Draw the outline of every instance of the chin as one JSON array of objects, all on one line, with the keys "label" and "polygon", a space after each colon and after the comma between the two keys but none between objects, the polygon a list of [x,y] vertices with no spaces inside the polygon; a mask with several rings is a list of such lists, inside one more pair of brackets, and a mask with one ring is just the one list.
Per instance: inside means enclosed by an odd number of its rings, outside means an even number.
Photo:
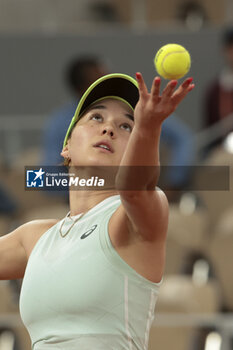
[{"label": "chin", "polygon": [[73,163],[72,166],[78,167],[82,166],[86,167],[97,166],[116,166],[120,164],[115,164],[111,161],[113,160],[105,159],[98,159],[97,157],[92,159],[87,159],[84,161],[78,161]]}]

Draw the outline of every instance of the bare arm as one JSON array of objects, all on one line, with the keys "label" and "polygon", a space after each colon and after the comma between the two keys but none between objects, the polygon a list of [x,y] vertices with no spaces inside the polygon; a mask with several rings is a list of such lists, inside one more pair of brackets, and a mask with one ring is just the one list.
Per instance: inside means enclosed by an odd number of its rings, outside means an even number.
[{"label": "bare arm", "polygon": [[40,236],[45,232],[58,221],[56,220],[36,220],[24,224],[10,233],[1,237],[0,238],[0,280],[4,280],[17,279],[23,278],[27,263],[30,253]]},{"label": "bare arm", "polygon": [[[195,87],[192,83],[192,78],[186,79],[176,91],[177,81],[170,81],[160,96],[160,78],[156,77],[153,82],[151,92],[148,91],[141,74],[137,74],[139,88],[140,98],[134,113],[135,124],[122,160],[120,166],[116,179],[116,187],[119,191],[126,214],[132,225],[133,231],[141,235],[144,239],[158,243],[165,240],[168,220],[168,205],[166,197],[161,191],[153,191],[149,190],[155,187],[158,181],[160,168],[159,155],[159,146],[161,127],[164,120],[172,114],[184,97]],[[134,171],[136,165],[141,167],[143,175],[143,179],[139,191],[137,187],[135,190],[127,191],[131,184],[139,178],[139,174]],[[154,167],[155,171],[151,173],[146,171],[146,166]]]}]

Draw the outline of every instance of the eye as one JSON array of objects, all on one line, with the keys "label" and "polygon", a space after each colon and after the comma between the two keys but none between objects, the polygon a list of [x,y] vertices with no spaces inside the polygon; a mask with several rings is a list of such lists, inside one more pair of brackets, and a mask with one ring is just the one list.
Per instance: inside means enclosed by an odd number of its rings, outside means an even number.
[{"label": "eye", "polygon": [[98,113],[95,113],[90,116],[90,120],[103,120],[103,119],[102,115]]},{"label": "eye", "polygon": [[124,127],[122,128],[130,132],[132,131],[132,126],[130,124],[126,123],[122,124],[121,123],[121,127]]}]

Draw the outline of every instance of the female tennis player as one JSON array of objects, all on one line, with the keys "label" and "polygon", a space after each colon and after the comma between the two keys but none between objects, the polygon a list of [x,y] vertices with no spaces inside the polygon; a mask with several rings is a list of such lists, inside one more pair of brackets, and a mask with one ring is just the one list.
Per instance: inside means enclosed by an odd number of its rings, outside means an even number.
[{"label": "female tennis player", "polygon": [[193,87],[192,78],[187,79],[177,88],[177,81],[170,81],[160,95],[160,78],[156,77],[149,92],[141,74],[136,73],[137,81],[124,74],[113,74],[105,76],[96,81],[86,92],[80,101],[67,133],[61,154],[70,166],[119,166],[114,189],[98,191],[70,191],[70,211],[63,220],[38,220],[27,223],[0,239],[0,279],[24,278],[20,298],[20,310],[22,319],[30,335],[33,350],[126,350],[144,350],[148,348],[149,331],[154,317],[154,309],[163,274],[165,258],[165,244],[168,221],[168,204],[165,194],[160,190],[151,191],[151,186],[156,186],[159,175],[158,170],[152,177],[150,172],[144,174],[142,188],[128,191],[129,186],[137,175],[130,170],[135,166],[156,166],[159,170],[159,141],[162,123],[175,109]]}]

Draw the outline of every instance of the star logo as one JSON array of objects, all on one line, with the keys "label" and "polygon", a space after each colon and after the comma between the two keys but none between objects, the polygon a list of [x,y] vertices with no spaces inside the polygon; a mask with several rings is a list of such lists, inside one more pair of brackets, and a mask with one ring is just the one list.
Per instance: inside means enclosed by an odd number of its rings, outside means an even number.
[{"label": "star logo", "polygon": [[41,168],[38,170],[27,170],[26,173],[26,187],[29,188],[36,188],[43,187],[44,185],[44,177],[45,171],[41,170],[43,169]]},{"label": "star logo", "polygon": [[39,170],[40,171],[34,171],[34,174],[36,174],[36,177],[34,179],[35,182],[38,178],[42,179],[42,175],[45,173],[42,169],[41,167]]}]

